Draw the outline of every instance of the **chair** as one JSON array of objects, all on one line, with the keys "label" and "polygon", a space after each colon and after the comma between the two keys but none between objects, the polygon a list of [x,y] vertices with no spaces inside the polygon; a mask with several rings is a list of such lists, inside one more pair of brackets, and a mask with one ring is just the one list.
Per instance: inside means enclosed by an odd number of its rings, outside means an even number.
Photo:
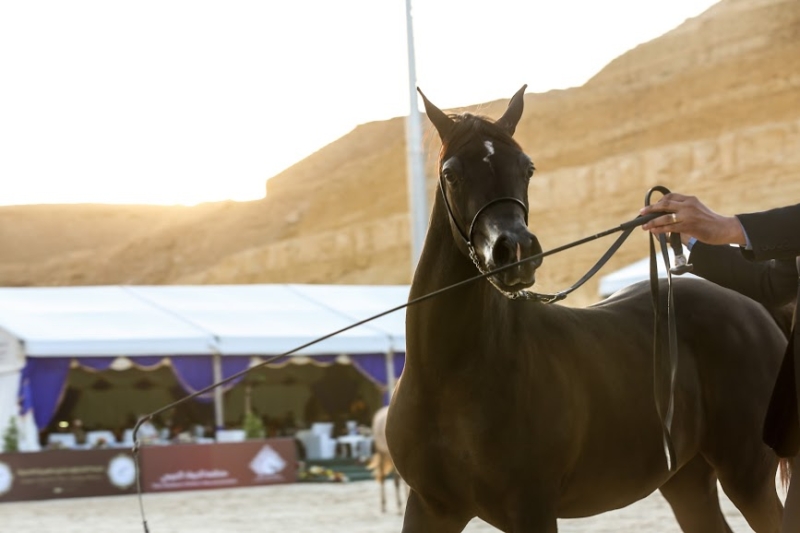
[{"label": "chair", "polygon": [[93,431],[86,432],[86,443],[87,447],[91,448],[100,446],[102,441],[103,445],[110,447],[115,445],[117,441],[113,432],[108,430],[97,430]]},{"label": "chair", "polygon": [[331,437],[333,427],[333,423],[314,423],[310,430],[300,430],[295,434],[295,438],[301,441],[305,448],[306,454],[306,458],[310,460],[331,459],[335,458],[336,452],[337,440]]},{"label": "chair", "polygon": [[51,433],[48,437],[48,445],[52,447],[73,448],[77,448],[77,441],[76,436],[72,433]]},{"label": "chair", "polygon": [[322,422],[320,423],[313,423],[311,427],[311,432],[319,436],[319,449],[320,459],[333,459],[336,455],[337,441],[333,436],[334,423],[330,422]]},{"label": "chair", "polygon": [[134,444],[133,439],[133,428],[129,428],[122,432],[122,442],[119,444],[123,444],[126,446],[133,447]]},{"label": "chair", "polygon": [[312,433],[325,436],[332,437],[332,435],[334,424],[331,422],[318,422],[316,423],[312,423],[311,428]]},{"label": "chair", "polygon": [[343,449],[343,457],[357,459],[361,459],[362,453],[361,448],[362,450],[363,443],[366,437],[359,435],[346,435],[336,438],[337,442]]},{"label": "chair", "polygon": [[374,440],[372,436],[362,436],[362,440],[357,444],[356,449],[356,453],[359,459],[364,460],[368,460],[372,457],[373,453],[373,442]]},{"label": "chair", "polygon": [[245,430],[241,429],[231,429],[227,430],[221,429],[216,431],[215,435],[216,439],[216,442],[241,442],[245,441],[246,435]]}]

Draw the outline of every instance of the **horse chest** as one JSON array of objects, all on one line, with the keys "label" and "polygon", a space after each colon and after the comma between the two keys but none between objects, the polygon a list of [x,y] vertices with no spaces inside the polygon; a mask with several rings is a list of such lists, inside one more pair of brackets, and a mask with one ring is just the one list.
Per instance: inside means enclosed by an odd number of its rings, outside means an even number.
[{"label": "horse chest", "polygon": [[539,438],[548,431],[543,416],[538,423],[530,421],[530,412],[515,403],[515,397],[508,386],[495,390],[465,389],[451,385],[445,380],[432,390],[413,382],[412,375],[404,375],[402,386],[397,391],[390,422],[390,448],[398,470],[411,487],[422,493],[457,495],[463,501],[476,501],[480,494],[506,490],[512,480],[538,461],[530,462],[533,456],[547,457],[551,465],[562,461],[553,455],[553,450],[543,448],[541,444],[551,441]]},{"label": "horse chest", "polygon": [[491,476],[492,463],[490,454],[470,440],[467,432],[430,427],[422,431],[421,438],[405,449],[396,463],[397,469],[412,488],[421,494],[438,499],[447,498],[467,503],[475,500],[476,487],[486,485]]}]

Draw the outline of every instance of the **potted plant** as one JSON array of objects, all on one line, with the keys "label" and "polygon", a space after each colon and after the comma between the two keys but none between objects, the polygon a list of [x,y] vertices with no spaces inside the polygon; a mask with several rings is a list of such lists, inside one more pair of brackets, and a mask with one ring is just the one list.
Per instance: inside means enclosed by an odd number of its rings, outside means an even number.
[{"label": "potted plant", "polygon": [[245,415],[243,423],[243,428],[245,431],[245,435],[246,439],[259,439],[265,437],[265,429],[262,419],[249,410]]},{"label": "potted plant", "polygon": [[16,422],[16,417],[12,416],[6,429],[3,435],[3,444],[2,451],[7,453],[19,451],[19,431]]}]

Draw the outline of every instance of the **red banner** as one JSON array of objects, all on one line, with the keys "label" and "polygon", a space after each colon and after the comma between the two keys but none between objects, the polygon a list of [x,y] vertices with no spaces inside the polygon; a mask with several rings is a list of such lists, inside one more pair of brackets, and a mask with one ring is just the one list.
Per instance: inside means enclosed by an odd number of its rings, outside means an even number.
[{"label": "red banner", "polygon": [[155,492],[249,486],[295,482],[297,478],[297,457],[294,439],[288,438],[225,443],[158,446],[146,446],[141,449],[142,487],[143,492]]},{"label": "red banner", "polygon": [[126,449],[93,449],[91,450],[51,450],[33,453],[14,453],[0,454],[0,502],[127,494],[135,492],[135,467],[130,451]]}]

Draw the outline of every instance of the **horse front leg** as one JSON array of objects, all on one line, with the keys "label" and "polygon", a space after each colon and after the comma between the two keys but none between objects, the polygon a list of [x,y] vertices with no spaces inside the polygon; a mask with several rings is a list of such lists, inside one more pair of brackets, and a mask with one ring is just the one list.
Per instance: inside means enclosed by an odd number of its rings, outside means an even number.
[{"label": "horse front leg", "polygon": [[533,495],[528,494],[516,498],[509,494],[509,505],[506,509],[507,524],[504,530],[510,533],[558,533],[556,505],[551,503],[552,499],[539,494]]},{"label": "horse front leg", "polygon": [[472,517],[461,516],[433,502],[426,501],[414,490],[410,488],[404,516],[402,533],[461,533]]},{"label": "horse front leg", "polygon": [[548,514],[533,514],[528,512],[526,513],[517,515],[512,517],[510,526],[507,533],[557,533],[558,529],[557,524],[557,518]]}]

